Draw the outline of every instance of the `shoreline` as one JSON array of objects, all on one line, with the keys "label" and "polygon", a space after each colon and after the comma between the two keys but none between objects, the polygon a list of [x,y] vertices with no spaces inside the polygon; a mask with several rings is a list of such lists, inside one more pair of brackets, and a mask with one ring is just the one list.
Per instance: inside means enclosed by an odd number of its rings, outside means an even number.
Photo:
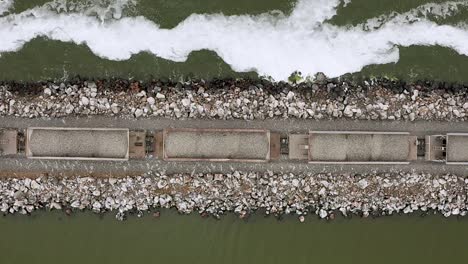
[{"label": "shoreline", "polygon": [[428,213],[435,212],[446,217],[455,216],[462,217],[468,215],[468,178],[451,175],[436,175],[412,173],[353,174],[314,174],[302,175],[266,173],[245,173],[236,171],[230,174],[182,174],[168,175],[156,173],[136,177],[99,179],[91,178],[66,178],[10,179],[0,180],[0,195],[1,212],[5,214],[28,214],[37,210],[64,210],[68,215],[74,211],[91,211],[97,213],[113,212],[118,220],[124,220],[127,215],[132,213],[141,216],[149,212],[159,215],[158,210],[173,208],[183,215],[197,212],[202,216],[211,216],[218,218],[231,212],[243,219],[256,211],[279,217],[286,215],[295,215],[301,223],[311,216],[333,220],[337,214],[348,216],[374,217],[397,214]]},{"label": "shoreline", "polygon": [[44,117],[53,118],[91,116],[99,115],[135,119],[151,118],[229,120],[305,119],[316,120],[331,120],[348,119],[352,120],[399,121],[431,120],[438,121],[468,121],[468,84],[453,84],[425,81],[410,83],[395,80],[383,79],[365,80],[361,84],[338,79],[328,79],[324,76],[318,75],[315,81],[294,85],[282,82],[274,83],[264,80],[216,80],[211,82],[197,81],[179,83],[158,81],[145,83],[125,80],[97,81],[85,81],[65,83],[38,83],[32,84],[6,83],[0,84],[0,116],[10,116],[30,118]]}]

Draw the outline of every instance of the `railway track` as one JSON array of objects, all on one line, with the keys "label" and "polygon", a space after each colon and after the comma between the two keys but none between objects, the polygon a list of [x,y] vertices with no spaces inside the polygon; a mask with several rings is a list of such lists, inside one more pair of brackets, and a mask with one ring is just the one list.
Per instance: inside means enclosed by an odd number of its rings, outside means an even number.
[{"label": "railway track", "polygon": [[[271,121],[242,123],[238,128],[226,128],[226,126],[239,123],[234,121],[214,122],[203,120],[199,123],[186,121],[172,121],[170,127],[160,127],[170,122],[164,119],[162,123],[154,122],[153,126],[148,126],[148,120],[134,121],[111,119],[104,119],[100,128],[89,127],[97,121],[90,119],[82,119],[54,120],[34,120],[35,125],[51,124],[55,126],[33,127],[5,127],[8,123],[22,121],[27,124],[30,120],[8,119],[1,129],[12,137],[11,133],[16,132],[16,153],[1,156],[0,161],[2,176],[33,172],[39,174],[48,173],[70,175],[108,175],[142,174],[149,171],[164,171],[168,173],[193,172],[228,172],[233,170],[256,171],[268,170],[299,173],[310,172],[355,172],[413,170],[434,173],[455,173],[461,175],[467,174],[468,148],[468,136],[462,131],[468,131],[466,123],[445,123],[441,122],[413,123],[402,123],[401,130],[397,131],[394,124],[389,122],[347,122],[351,130],[340,130],[346,122],[310,122],[276,120],[280,124],[289,123],[293,126],[272,130],[268,129],[275,125]],[[116,123],[129,124],[129,128],[116,128]],[[77,121],[84,123],[82,127],[76,128]],[[374,130],[357,130],[368,128],[372,123]],[[120,137],[120,143],[116,144],[113,140]],[[7,144],[3,135],[3,150]],[[262,124],[267,124],[263,130],[258,127]],[[183,128],[183,124],[192,125],[199,124]],[[307,132],[304,128],[316,128]],[[333,124],[336,129],[328,130]],[[294,132],[290,127],[299,129]],[[109,136],[110,131],[116,135]],[[389,125],[393,128],[385,130]],[[326,129],[318,130],[319,126]]]}]

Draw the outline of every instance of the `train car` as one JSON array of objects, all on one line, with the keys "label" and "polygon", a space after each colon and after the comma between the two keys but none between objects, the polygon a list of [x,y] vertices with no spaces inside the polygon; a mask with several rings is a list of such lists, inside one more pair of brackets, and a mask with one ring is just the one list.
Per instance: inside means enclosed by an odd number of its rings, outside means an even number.
[{"label": "train car", "polygon": [[15,155],[18,153],[18,133],[16,130],[12,129],[0,129],[0,156],[4,156]]},{"label": "train car", "polygon": [[53,127],[34,127],[26,129],[0,129],[0,156],[25,156],[30,159],[89,160],[125,161],[131,159],[157,158],[166,161],[248,162],[267,162],[282,159],[296,160],[316,164],[407,164],[419,158],[428,162],[437,162],[452,165],[468,165],[468,133],[454,133],[431,135],[419,138],[407,132],[336,131],[312,131],[300,134],[280,134],[264,129],[214,129],[170,128],[159,131],[133,130],[126,128],[75,128]]},{"label": "train car", "polygon": [[293,134],[289,135],[289,159],[306,160],[310,163],[331,164],[408,164],[412,161],[417,159],[417,137],[411,135],[407,132],[379,132],[357,131],[311,131],[307,134]]},{"label": "train car", "polygon": [[130,132],[129,129],[117,128],[61,128],[57,127],[51,128],[50,127],[42,128],[35,127],[26,129],[26,145],[25,150],[27,158],[34,159],[52,159],[75,160],[127,160],[130,158],[145,158],[145,132]]},{"label": "train car", "polygon": [[167,161],[213,161],[217,162],[224,161],[247,162],[269,162],[267,161],[278,159],[280,155],[280,135],[276,133],[272,133],[268,130],[258,129],[195,129],[185,128],[183,129],[166,129],[156,135],[156,149],[159,150],[158,156]]},{"label": "train car", "polygon": [[426,136],[425,139],[426,144],[425,151],[425,157],[427,161],[440,162],[444,162],[449,165],[468,165],[468,133],[449,133],[444,135],[434,135]]}]

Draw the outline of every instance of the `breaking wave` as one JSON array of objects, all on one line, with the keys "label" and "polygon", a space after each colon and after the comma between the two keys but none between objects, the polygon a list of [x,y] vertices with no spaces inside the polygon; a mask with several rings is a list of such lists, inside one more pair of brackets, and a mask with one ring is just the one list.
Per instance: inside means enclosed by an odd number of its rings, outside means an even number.
[{"label": "breaking wave", "polygon": [[[320,71],[332,77],[359,71],[367,65],[393,63],[399,60],[399,47],[418,45],[432,46],[437,45],[449,48],[463,55],[468,55],[468,29],[462,26],[448,25],[440,25],[430,20],[428,16],[449,17],[468,7],[468,1],[452,1],[439,4],[426,4],[402,14],[393,13],[374,18],[355,26],[337,26],[327,22],[337,14],[338,8],[349,4],[350,0],[299,0],[290,15],[272,12],[254,16],[247,15],[227,16],[220,14],[193,14],[172,29],[163,29],[153,22],[141,16],[134,17],[122,15],[122,10],[136,4],[135,0],[103,1],[108,5],[94,4],[101,1],[90,1],[89,4],[74,5],[64,1],[56,1],[16,14],[8,14],[0,17],[0,53],[18,51],[26,43],[37,37],[43,36],[50,39],[87,45],[93,53],[100,57],[112,60],[128,60],[133,54],[148,52],[165,59],[180,62],[185,61],[191,52],[205,49],[214,51],[236,71],[243,72],[252,70],[276,80],[286,80],[292,72],[299,70],[304,75],[312,75]],[[0,5],[0,14],[7,12],[14,1],[4,0]]]},{"label": "breaking wave", "polygon": [[8,12],[12,7],[14,3],[14,0],[0,0],[0,15],[2,15]]}]

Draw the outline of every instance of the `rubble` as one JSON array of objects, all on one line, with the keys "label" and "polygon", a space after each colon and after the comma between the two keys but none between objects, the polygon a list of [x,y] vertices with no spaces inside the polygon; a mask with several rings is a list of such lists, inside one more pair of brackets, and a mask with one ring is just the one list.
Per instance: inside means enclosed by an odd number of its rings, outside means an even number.
[{"label": "rubble", "polygon": [[194,212],[204,215],[212,215],[218,218],[231,211],[242,218],[259,209],[269,215],[296,214],[302,223],[309,214],[324,219],[333,219],[338,212],[345,216],[358,215],[365,217],[386,215],[435,212],[446,216],[466,216],[468,211],[468,179],[454,175],[436,175],[400,172],[377,174],[333,174],[327,173],[302,175],[284,174],[270,172],[262,173],[248,173],[236,171],[228,174],[181,174],[169,175],[154,172],[143,176],[120,178],[96,178],[84,177],[70,178],[40,177],[36,179],[22,178],[8,178],[0,180],[0,211],[5,214],[28,214],[36,210],[63,210],[69,213],[73,211],[88,210],[98,213],[112,211],[116,213],[116,218],[122,220],[131,212],[141,216],[146,212],[158,216],[160,208],[176,208],[180,213],[187,214]]},{"label": "rubble", "polygon": [[451,120],[466,121],[468,112],[468,86],[459,85],[447,88],[446,84],[429,82],[409,84],[385,81],[367,81],[360,85],[342,81],[321,78],[315,83],[305,83],[294,86],[286,83],[272,83],[260,80],[215,81],[208,83],[203,81],[182,83],[164,83],[156,82],[144,84],[115,81],[34,84],[39,87],[34,89],[25,84],[0,84],[0,116],[5,115],[30,118],[41,117],[52,117],[106,115],[130,118],[145,118],[156,117],[176,119],[200,118],[205,119],[241,119],[246,120],[280,118],[321,119],[335,119],[339,118],[369,120]]}]

